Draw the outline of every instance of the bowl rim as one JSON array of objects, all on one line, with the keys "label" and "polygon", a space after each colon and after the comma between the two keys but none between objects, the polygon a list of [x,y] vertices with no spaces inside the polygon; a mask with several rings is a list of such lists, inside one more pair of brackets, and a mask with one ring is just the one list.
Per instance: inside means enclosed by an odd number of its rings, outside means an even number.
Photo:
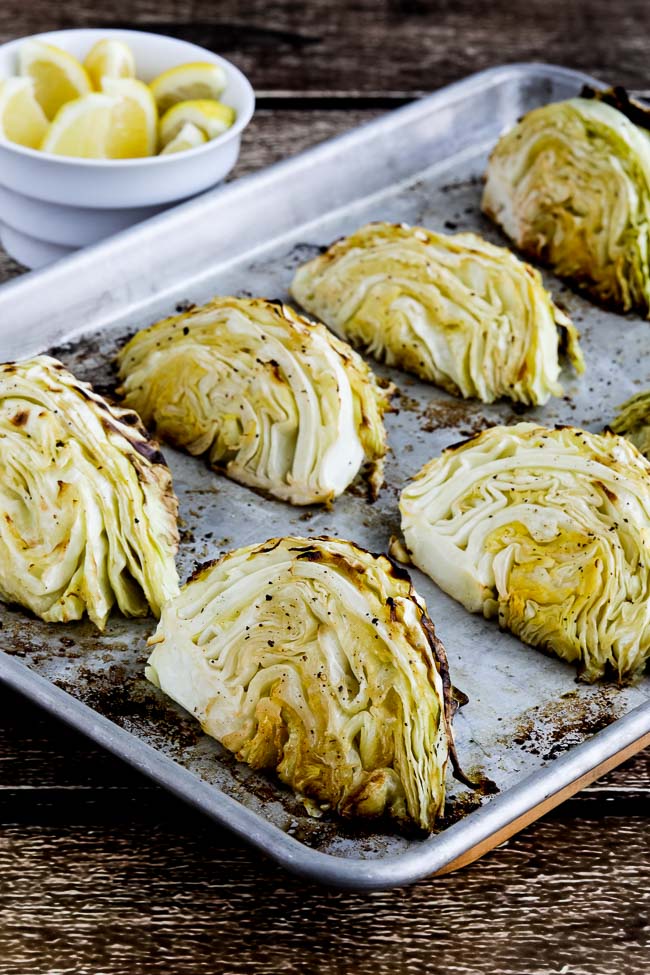
[{"label": "bowl rim", "polygon": [[111,37],[120,39],[132,36],[157,38],[191,47],[222,67],[240,83],[247,104],[243,112],[238,113],[235,123],[225,132],[201,145],[176,153],[142,157],[115,159],[100,159],[59,155],[20,145],[9,140],[0,133],[0,148],[44,163],[62,167],[80,166],[95,169],[114,169],[142,168],[149,166],[168,166],[180,163],[187,158],[209,153],[240,135],[250,122],[255,110],[256,97],[253,86],[243,71],[226,58],[192,42],[168,35],[145,30],[98,28],[63,28],[14,38],[0,45],[0,53],[13,46],[17,46],[29,40],[44,40],[65,35],[87,34],[90,40]]}]

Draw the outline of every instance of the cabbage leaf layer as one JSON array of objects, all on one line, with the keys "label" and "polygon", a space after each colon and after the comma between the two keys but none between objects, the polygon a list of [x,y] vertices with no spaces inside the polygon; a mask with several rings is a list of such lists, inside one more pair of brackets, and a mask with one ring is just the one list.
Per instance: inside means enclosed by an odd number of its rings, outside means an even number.
[{"label": "cabbage leaf layer", "polygon": [[127,616],[159,615],[163,603],[179,591],[174,557],[179,542],[176,521],[177,504],[169,471],[156,444],[151,440],[134,412],[110,405],[86,383],[79,381],[55,359],[42,355],[27,361],[0,365],[0,598],[26,607],[46,621],[64,622],[81,618],[85,612],[101,630],[114,603]]},{"label": "cabbage leaf layer", "polygon": [[598,299],[625,310],[636,309],[647,315],[650,311],[650,276],[648,262],[648,230],[650,219],[650,134],[610,104],[587,98],[574,98],[534,109],[499,140],[489,159],[482,208],[525,253],[549,263],[559,275],[573,280]]},{"label": "cabbage leaf layer", "polygon": [[292,295],[306,310],[320,318],[339,335],[388,364],[405,369],[455,395],[491,402],[503,397],[530,404],[543,404],[552,396],[561,395],[559,345],[566,345],[570,359],[579,372],[584,368],[576,331],[568,317],[553,303],[538,272],[505,249],[494,246],[473,233],[446,235],[404,225],[373,223],[334,243],[326,252],[299,268],[291,286]]},{"label": "cabbage leaf layer", "polygon": [[631,441],[646,458],[650,459],[650,390],[640,392],[629,399],[618,408],[618,414],[610,425],[610,429],[615,433],[620,435]]},{"label": "cabbage leaf layer", "polygon": [[579,664],[583,678],[590,681],[611,672],[621,680],[642,670],[650,654],[650,463],[626,440],[611,433],[598,435],[567,427],[553,430],[525,422],[511,427],[494,427],[459,446],[450,448],[426,465],[401,494],[402,527],[409,555],[439,586],[473,612],[484,612],[525,641]]},{"label": "cabbage leaf layer", "polygon": [[383,389],[361,357],[321,326],[299,316],[288,307],[264,300],[226,297],[214,299],[206,305],[165,320],[135,335],[118,356],[122,386],[119,392],[163,438],[195,455],[206,454],[213,467],[239,482],[298,505],[329,501],[345,490],[366,460],[371,493],[375,496],[383,481],[383,462],[387,447],[382,415],[389,407],[391,388]]},{"label": "cabbage leaf layer", "polygon": [[448,754],[455,760],[450,727],[450,689],[445,652],[407,574],[384,556],[375,556],[349,542],[328,538],[284,537],[235,551],[199,570],[177,597],[165,607],[152,646],[147,677],[198,719],[205,731],[253,768],[274,770],[282,781],[319,809],[331,809],[346,817],[386,815],[430,830],[443,805]]}]

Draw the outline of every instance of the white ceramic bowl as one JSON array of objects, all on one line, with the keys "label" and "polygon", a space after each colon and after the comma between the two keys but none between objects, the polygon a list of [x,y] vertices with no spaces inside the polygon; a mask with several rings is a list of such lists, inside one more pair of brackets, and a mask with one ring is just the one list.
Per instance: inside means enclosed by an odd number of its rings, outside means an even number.
[{"label": "white ceramic bowl", "polygon": [[[0,239],[7,252],[29,268],[42,266],[79,247],[86,246],[211,187],[221,181],[233,167],[239,155],[241,133],[254,114],[254,91],[241,71],[225,59],[193,44],[161,35],[137,31],[98,29],[72,29],[34,35],[83,59],[96,41],[108,37],[124,40],[134,53],[138,78],[148,82],[164,70],[187,62],[206,61],[222,64],[229,80],[221,99],[236,110],[236,122],[225,134],[196,148],[174,154],[136,159],[106,160],[82,159],[52,155],[17,145],[0,137]],[[21,38],[0,46],[0,79],[17,73],[17,49],[28,38]]]}]

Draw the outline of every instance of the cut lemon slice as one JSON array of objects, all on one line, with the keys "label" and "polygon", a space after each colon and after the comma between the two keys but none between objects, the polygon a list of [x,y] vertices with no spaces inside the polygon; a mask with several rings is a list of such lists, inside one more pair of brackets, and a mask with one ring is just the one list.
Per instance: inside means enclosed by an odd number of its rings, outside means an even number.
[{"label": "cut lemon slice", "polygon": [[53,119],[62,105],[91,91],[90,80],[83,66],[69,53],[55,46],[36,40],[29,40],[21,45],[18,53],[19,71],[20,75],[33,79],[35,88],[35,96],[48,118]]},{"label": "cut lemon slice", "polygon": [[218,64],[207,62],[197,62],[180,65],[165,71],[150,83],[150,87],[161,115],[174,105],[184,101],[202,99],[218,99],[226,86],[227,78],[224,69]]},{"label": "cut lemon slice", "polygon": [[117,99],[118,103],[113,112],[112,120],[107,149],[109,158],[136,158],[155,154],[157,147],[157,135],[158,117],[155,102],[148,86],[142,82],[135,79],[120,79],[104,77],[102,81],[102,91]]},{"label": "cut lemon slice", "polygon": [[236,114],[232,108],[214,100],[200,99],[181,102],[175,105],[164,114],[160,122],[160,143],[165,146],[174,139],[186,123],[190,122],[203,130],[210,140],[226,131],[235,121]]},{"label": "cut lemon slice", "polygon": [[15,143],[32,148],[39,148],[47,132],[49,123],[42,108],[36,100],[34,92],[34,85],[31,79],[27,78],[12,77],[0,83],[0,135]]},{"label": "cut lemon slice", "polygon": [[60,155],[89,158],[109,158],[108,153],[114,111],[119,107],[120,100],[107,94],[92,93],[63,105],[52,122],[41,147],[43,151]]},{"label": "cut lemon slice", "polygon": [[160,154],[170,154],[194,148],[208,141],[206,135],[202,130],[192,123],[189,122],[184,124],[178,134],[162,149]]},{"label": "cut lemon slice", "polygon": [[129,47],[121,41],[114,39],[104,39],[97,42],[91,49],[84,62],[84,66],[91,81],[96,90],[102,90],[102,78],[134,78],[136,73],[135,59]]}]

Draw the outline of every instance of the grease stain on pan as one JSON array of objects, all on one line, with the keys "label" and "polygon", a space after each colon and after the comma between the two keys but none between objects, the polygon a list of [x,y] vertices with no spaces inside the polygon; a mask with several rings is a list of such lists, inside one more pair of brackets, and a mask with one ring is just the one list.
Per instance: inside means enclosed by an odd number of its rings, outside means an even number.
[{"label": "grease stain on pan", "polygon": [[320,818],[309,816],[298,798],[275,779],[238,762],[233,755],[204,733],[192,716],[169,700],[141,676],[146,654],[140,655],[137,667],[113,663],[100,673],[94,668],[80,666],[73,680],[56,679],[55,684],[128,731],[133,732],[245,805],[254,808],[259,805],[271,810],[273,821],[291,835],[312,848],[326,850],[346,844],[364,848],[367,855],[384,855],[395,842],[422,839],[424,834],[384,819],[365,822],[348,821],[327,813]]},{"label": "grease stain on pan", "polygon": [[501,741],[505,744],[517,746],[526,752],[547,762],[566,752],[572,747],[607,727],[624,713],[618,693],[618,687],[596,686],[564,693],[558,700],[530,710],[523,715],[509,734],[502,736]]}]

